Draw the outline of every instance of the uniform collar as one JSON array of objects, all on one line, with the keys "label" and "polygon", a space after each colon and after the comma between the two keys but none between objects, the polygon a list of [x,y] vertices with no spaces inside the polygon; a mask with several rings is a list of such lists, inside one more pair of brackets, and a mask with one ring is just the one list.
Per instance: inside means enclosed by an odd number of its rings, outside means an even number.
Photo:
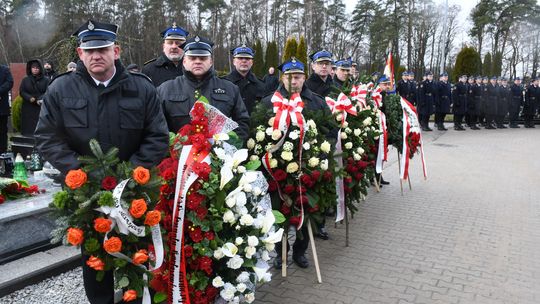
[{"label": "uniform collar", "polygon": [[[174,62],[167,58],[167,57],[163,52],[158,58],[156,61],[156,65],[158,66],[162,66],[169,65],[176,66],[174,63]],[[182,57],[179,62],[178,66],[181,66],[182,61]]]},{"label": "uniform collar", "polygon": [[248,72],[245,77],[240,74],[236,69],[233,69],[229,75],[230,75],[230,77],[231,81],[235,82],[244,78],[252,82],[256,82],[257,80],[256,76],[253,74],[251,70],[249,71]]}]

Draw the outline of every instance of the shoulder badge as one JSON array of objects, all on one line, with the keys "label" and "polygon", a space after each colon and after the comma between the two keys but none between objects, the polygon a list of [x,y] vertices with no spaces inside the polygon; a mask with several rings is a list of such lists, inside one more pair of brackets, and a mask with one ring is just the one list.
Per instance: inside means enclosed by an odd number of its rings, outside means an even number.
[{"label": "shoulder badge", "polygon": [[154,59],[151,59],[143,63],[145,64],[142,65],[146,65],[157,60],[157,58],[152,58]]},{"label": "shoulder badge", "polygon": [[224,94],[227,92],[223,89],[219,88],[216,89],[215,88],[213,92],[216,94]]}]

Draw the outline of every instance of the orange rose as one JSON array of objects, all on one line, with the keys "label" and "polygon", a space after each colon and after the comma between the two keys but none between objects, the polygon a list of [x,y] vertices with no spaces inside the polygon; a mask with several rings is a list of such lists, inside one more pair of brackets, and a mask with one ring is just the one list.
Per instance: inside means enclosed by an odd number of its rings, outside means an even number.
[{"label": "orange rose", "polygon": [[111,237],[111,238],[105,241],[103,246],[105,250],[109,253],[115,253],[120,251],[122,246],[122,242],[120,238],[116,237]]},{"label": "orange rose", "polygon": [[95,257],[92,255],[86,262],[87,265],[97,271],[102,270],[104,270],[104,267],[105,265],[103,261],[97,257]]},{"label": "orange rose", "polygon": [[80,245],[83,242],[84,238],[84,233],[81,229],[75,228],[68,228],[67,232],[67,240],[71,245],[76,246]]},{"label": "orange rose", "polygon": [[144,223],[144,224],[149,226],[153,226],[159,223],[161,219],[161,212],[157,210],[152,210],[147,213],[146,216]]},{"label": "orange rose", "polygon": [[144,199],[137,199],[132,201],[131,206],[129,210],[130,213],[133,217],[138,218],[142,217],[147,210],[147,205]]},{"label": "orange rose", "polygon": [[65,181],[66,185],[71,189],[74,190],[81,187],[83,185],[87,182],[87,176],[85,172],[80,169],[76,170],[70,170],[66,176]]},{"label": "orange rose", "polygon": [[141,249],[134,254],[132,260],[133,260],[133,264],[138,265],[144,263],[148,260],[148,257],[147,250]]},{"label": "orange rose", "polygon": [[94,228],[97,232],[104,233],[108,232],[110,230],[112,222],[110,219],[102,218],[98,218],[94,220]]},{"label": "orange rose", "polygon": [[125,302],[129,302],[137,299],[137,292],[135,290],[131,289],[126,291],[125,290],[123,297],[123,301]]},{"label": "orange rose", "polygon": [[139,166],[140,167],[135,168],[133,172],[133,178],[138,184],[143,185],[147,183],[150,179],[150,171],[147,169],[143,167]]}]

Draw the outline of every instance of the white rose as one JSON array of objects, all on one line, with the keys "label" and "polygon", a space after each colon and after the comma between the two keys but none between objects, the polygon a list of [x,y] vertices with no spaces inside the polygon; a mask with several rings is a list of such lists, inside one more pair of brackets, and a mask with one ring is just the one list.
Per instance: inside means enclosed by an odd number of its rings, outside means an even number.
[{"label": "white rose", "polygon": [[230,301],[233,299],[236,292],[236,288],[230,283],[225,283],[224,286],[225,287],[221,290],[220,295],[225,301]]},{"label": "white rose", "polygon": [[259,187],[254,187],[252,193],[256,196],[257,196],[261,195],[262,191]]},{"label": "white rose", "polygon": [[372,121],[371,117],[366,118],[363,122],[363,125],[366,126],[367,126],[371,125]]},{"label": "white rose", "polygon": [[352,142],[348,142],[344,145],[346,149],[351,149],[353,146]]},{"label": "white rose", "polygon": [[258,131],[256,134],[256,140],[259,142],[263,141],[265,138],[265,133],[261,131]]},{"label": "white rose", "polygon": [[258,245],[259,244],[259,240],[258,237],[254,236],[249,236],[248,239],[248,245],[254,247]]},{"label": "white rose", "polygon": [[243,238],[241,237],[237,237],[235,240],[235,244],[238,246],[242,244],[243,242]]},{"label": "white rose", "polygon": [[254,155],[250,156],[250,158],[251,161],[255,161],[259,160],[259,157],[257,155]]},{"label": "white rose", "polygon": [[240,219],[240,224],[244,226],[250,226],[252,225],[254,221],[253,217],[249,214],[244,214]]},{"label": "white rose", "polygon": [[294,140],[298,139],[299,135],[297,131],[293,131],[289,133],[289,139],[290,137],[293,141]]},{"label": "white rose", "polygon": [[310,145],[308,142],[305,142],[303,145],[303,149],[305,150],[309,150],[311,146]]},{"label": "white rose", "polygon": [[236,196],[231,196],[226,199],[226,205],[230,208],[234,207],[236,204]]},{"label": "white rose", "polygon": [[353,157],[355,161],[357,161],[361,160],[361,155],[357,154],[358,153],[353,153]]},{"label": "white rose", "polygon": [[272,134],[272,138],[273,140],[277,140],[281,138],[282,135],[280,130],[277,129],[273,131]]},{"label": "white rose", "polygon": [[271,136],[272,136],[273,130],[273,128],[271,127],[267,128],[265,131],[266,135]]},{"label": "white rose", "polygon": [[342,123],[342,127],[346,128],[347,126],[348,128],[349,123],[346,121]]},{"label": "white rose", "polygon": [[329,170],[328,169],[328,160],[323,160],[320,162],[320,166],[323,171]]},{"label": "white rose", "polygon": [[238,166],[237,168],[237,172],[241,174],[246,172],[246,168],[243,166]]},{"label": "white rose", "polygon": [[341,135],[341,139],[347,139],[348,136],[347,135],[345,132],[342,132]]},{"label": "white rose", "polygon": [[363,148],[359,147],[357,149],[357,153],[361,155],[364,154],[365,150]]},{"label": "white rose", "polygon": [[283,151],[281,154],[281,158],[286,161],[291,161],[293,158],[293,153],[288,151]]},{"label": "white rose", "polygon": [[289,173],[294,173],[298,171],[299,167],[297,163],[296,162],[292,162],[288,164],[286,168],[286,172]]},{"label": "white rose", "polygon": [[252,257],[256,252],[256,248],[254,247],[248,246],[245,251],[246,258],[251,259]]},{"label": "white rose", "polygon": [[255,139],[254,141],[251,137],[249,140],[248,138],[247,144],[247,148],[251,150],[252,149],[255,147]]},{"label": "white rose", "polygon": [[269,119],[268,124],[269,126],[273,126],[275,118],[276,117],[273,117]]},{"label": "white rose", "polygon": [[331,148],[331,146],[329,142],[328,141],[324,141],[321,145],[320,147],[321,151],[325,153],[329,153]]},{"label": "white rose", "polygon": [[223,221],[226,223],[234,223],[235,221],[235,217],[232,211],[231,210],[227,210],[224,214],[223,217]]},{"label": "white rose", "polygon": [[266,250],[265,249],[262,253],[261,258],[265,261],[269,261],[270,259],[269,252]]},{"label": "white rose", "polygon": [[222,248],[216,248],[218,249],[214,250],[213,255],[215,259],[219,260],[224,257],[223,251]]},{"label": "white rose", "polygon": [[361,134],[361,130],[359,129],[354,129],[353,133],[354,133],[355,136],[360,136]]},{"label": "white rose", "polygon": [[249,293],[245,295],[244,296],[244,300],[247,302],[245,303],[250,303],[254,302],[255,298],[255,297],[254,293]]},{"label": "white rose", "polygon": [[270,162],[270,167],[272,168],[276,168],[278,165],[278,161],[275,159],[271,159]]},{"label": "white rose", "polygon": [[349,134],[353,132],[352,131],[350,128],[346,128],[345,131],[345,133]]},{"label": "white rose", "polygon": [[224,286],[224,283],[221,277],[219,276],[218,276],[214,278],[212,282],[212,285],[217,288]]},{"label": "white rose", "polygon": [[245,283],[249,281],[250,276],[248,272],[244,271],[237,277],[236,281],[240,283]]},{"label": "white rose", "polygon": [[246,289],[247,288],[246,284],[242,283],[239,283],[236,287],[237,290],[241,293],[243,293]]},{"label": "white rose", "polygon": [[242,265],[244,262],[244,260],[238,255],[236,255],[229,259],[229,261],[225,264],[231,269],[239,269]]},{"label": "white rose", "polygon": [[319,165],[319,158],[313,157],[308,160],[308,165],[311,167],[317,167],[315,166]]},{"label": "white rose", "polygon": [[247,193],[250,193],[252,191],[252,187],[251,184],[245,184],[243,187],[243,191]]}]

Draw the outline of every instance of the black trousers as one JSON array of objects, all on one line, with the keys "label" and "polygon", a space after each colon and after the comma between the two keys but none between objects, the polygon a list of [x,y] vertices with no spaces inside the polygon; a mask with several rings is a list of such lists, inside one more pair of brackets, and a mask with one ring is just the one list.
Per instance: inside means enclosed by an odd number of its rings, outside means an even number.
[{"label": "black trousers", "polygon": [[429,125],[429,119],[430,115],[424,114],[419,114],[420,125],[423,127],[428,127]]},{"label": "black trousers", "polygon": [[461,114],[454,114],[454,126],[462,125],[463,117],[463,115]]},{"label": "black trousers", "polygon": [[[304,255],[309,245],[309,237],[307,229],[308,222],[306,221],[300,230],[296,232],[297,236],[295,241],[292,247],[293,249],[293,256],[297,256]],[[282,242],[278,242],[275,249],[278,257],[281,257],[282,251]],[[289,243],[287,237],[287,253],[289,250]]]},{"label": "black trousers", "polygon": [[465,117],[465,122],[467,125],[471,125],[471,114],[466,114]]},{"label": "black trousers", "polygon": [[518,124],[517,121],[519,118],[520,105],[518,104],[511,104],[509,111],[509,119],[510,125],[516,125]]},{"label": "black trousers", "polygon": [[496,120],[497,125],[503,125],[504,123],[504,121],[505,115],[497,115]]},{"label": "black trousers", "polygon": [[444,120],[446,115],[445,113],[435,113],[435,123],[437,126],[442,125],[444,124]]},{"label": "black trousers", "polygon": [[7,137],[8,131],[8,115],[1,115],[0,118],[0,154],[6,152],[7,150],[8,136]]}]

